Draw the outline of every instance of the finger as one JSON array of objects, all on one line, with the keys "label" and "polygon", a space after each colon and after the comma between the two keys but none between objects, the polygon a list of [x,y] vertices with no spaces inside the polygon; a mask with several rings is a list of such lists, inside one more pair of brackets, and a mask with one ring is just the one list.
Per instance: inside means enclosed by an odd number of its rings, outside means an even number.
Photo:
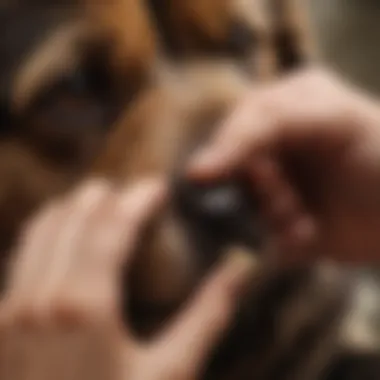
[{"label": "finger", "polygon": [[193,299],[166,333],[157,342],[157,356],[165,363],[169,363],[172,357],[174,370],[179,364],[190,379],[192,374],[197,374],[205,362],[212,349],[219,341],[230,324],[237,310],[239,299],[257,269],[257,264],[252,256],[240,253],[232,256],[222,263],[201,288]]},{"label": "finger", "polygon": [[124,193],[120,208],[120,217],[123,222],[118,224],[119,228],[116,232],[124,238],[121,242],[122,250],[116,250],[115,263],[118,267],[121,258],[123,265],[128,266],[132,258],[131,255],[141,230],[151,218],[155,216],[158,211],[163,205],[167,197],[167,187],[165,182],[159,178],[152,178],[141,181],[129,191]]},{"label": "finger", "polygon": [[5,286],[6,290],[5,295],[6,301],[18,299],[21,302],[23,298],[33,289],[36,270],[39,267],[42,257],[48,254],[43,248],[46,243],[46,237],[55,235],[59,231],[57,221],[62,213],[62,208],[60,202],[56,202],[39,213],[29,224],[26,229],[21,235],[19,241],[11,254],[10,263]]},{"label": "finger", "polygon": [[305,149],[305,144],[327,148],[340,143],[342,138],[350,134],[348,126],[353,124],[352,99],[347,96],[347,90],[342,90],[329,76],[313,71],[293,76],[280,82],[252,92],[247,98],[223,124],[208,146],[195,155],[189,166],[189,175],[197,179],[205,179],[214,178],[230,172],[237,166],[247,160],[253,154],[264,150],[275,154],[278,149],[290,148],[294,149],[301,148]]},{"label": "finger", "polygon": [[79,316],[84,321],[91,322],[108,321],[112,324],[118,316],[119,296],[119,281],[121,277],[121,270],[125,270],[130,261],[136,239],[143,226],[155,213],[162,204],[165,192],[162,181],[155,179],[148,179],[138,184],[130,190],[119,192],[112,202],[107,204],[107,210],[99,209],[91,222],[87,224],[87,229],[83,234],[77,254],[73,259],[65,278],[61,283],[57,291],[55,308],[59,316],[68,320],[72,319],[77,320]]},{"label": "finger", "polygon": [[32,322],[37,319],[41,311],[40,304],[46,295],[50,293],[56,282],[65,270],[68,261],[75,245],[76,235],[84,220],[84,215],[90,214],[96,205],[106,196],[108,188],[103,181],[91,181],[72,194],[59,201],[45,212],[35,227],[31,227],[27,234],[18,254],[20,258],[15,264],[17,276],[12,279],[14,283],[8,298],[12,307],[8,307],[21,319]]},{"label": "finger", "polygon": [[[220,129],[207,146],[196,153],[190,162],[188,169],[189,176],[197,180],[207,180],[222,176],[228,176],[237,165],[247,159],[254,150],[255,146],[259,144],[258,136],[262,140],[267,140],[267,136],[273,128],[273,122],[270,115],[264,114],[252,99],[252,105],[248,106],[248,100],[244,103],[221,125]],[[259,132],[254,130],[259,128]]]},{"label": "finger", "polygon": [[[27,225],[15,249],[12,254],[12,261],[8,277],[7,290],[5,296],[7,304],[7,310],[9,311],[24,307],[26,303],[30,303],[31,299],[38,294],[38,289],[40,282],[44,280],[47,274],[44,269],[47,267],[53,255],[52,251],[55,241],[62,231],[62,224],[67,218],[67,214],[71,213],[71,209],[65,208],[65,202],[67,197],[57,200],[43,208]],[[86,194],[86,199],[94,201],[101,196],[103,189],[102,185],[97,184],[89,187],[90,191],[86,192],[84,188],[79,189],[79,194]],[[73,194],[78,197],[78,191]],[[71,193],[69,198],[74,197]]]},{"label": "finger", "polygon": [[78,245],[80,241],[82,233],[86,229],[86,225],[96,212],[99,207],[108,197],[112,196],[112,190],[107,182],[100,180],[92,180],[87,182],[78,190],[65,199],[62,205],[64,212],[59,224],[59,231],[57,235],[47,240],[44,250],[50,253],[44,263],[40,263],[39,271],[44,274],[37,280],[38,286],[36,293],[33,298],[35,306],[39,305],[41,307],[54,293],[69,269],[71,263],[77,252]]}]

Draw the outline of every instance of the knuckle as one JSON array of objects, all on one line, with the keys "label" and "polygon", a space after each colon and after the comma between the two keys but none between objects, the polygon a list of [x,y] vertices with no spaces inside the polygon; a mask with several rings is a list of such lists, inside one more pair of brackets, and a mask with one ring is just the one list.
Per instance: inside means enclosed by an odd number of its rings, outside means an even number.
[{"label": "knuckle", "polygon": [[52,318],[60,324],[67,325],[79,325],[86,320],[85,309],[84,305],[80,303],[75,301],[72,297],[62,296],[55,299],[52,306]]},{"label": "knuckle", "polygon": [[98,292],[91,292],[66,292],[58,297],[54,302],[53,314],[56,321],[62,324],[82,326],[85,325],[95,324],[99,322],[110,321],[110,322],[115,319],[116,307],[114,307],[114,303],[109,295],[105,296]]},{"label": "knuckle", "polygon": [[30,302],[24,305],[14,308],[10,308],[5,311],[7,318],[7,322],[8,324],[23,328],[36,328],[42,325],[44,321],[44,316],[41,309],[39,309],[36,305]]}]

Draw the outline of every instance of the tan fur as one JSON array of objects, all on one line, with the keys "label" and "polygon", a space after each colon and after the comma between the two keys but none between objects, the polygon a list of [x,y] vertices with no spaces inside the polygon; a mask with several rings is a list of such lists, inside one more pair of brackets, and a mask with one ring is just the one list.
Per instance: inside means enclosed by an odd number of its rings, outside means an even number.
[{"label": "tan fur", "polygon": [[78,44],[88,31],[84,22],[78,22],[62,26],[53,36],[49,36],[47,40],[38,48],[34,51],[32,56],[26,58],[24,65],[19,69],[14,81],[13,93],[11,96],[13,108],[15,112],[21,112],[28,107],[31,101],[38,93],[51,85],[51,82],[64,73],[74,70],[78,63]]},{"label": "tan fur", "polygon": [[231,14],[228,5],[228,0],[186,0],[184,1],[172,0],[170,7],[171,18],[174,26],[183,36],[183,43],[191,46],[190,38],[186,37],[192,33],[188,29],[195,25],[206,35],[212,39],[219,41],[227,38],[228,28],[231,21]]},{"label": "tan fur", "polygon": [[[52,128],[57,122],[44,107],[36,116],[31,109],[22,135],[17,138],[7,138],[0,146],[0,178],[4,179],[4,188],[0,188],[0,206],[7,211],[0,225],[7,224],[19,204],[21,210],[11,227],[14,232],[29,212],[48,199],[74,185],[86,176],[104,176],[119,184],[128,183],[147,175],[163,175],[170,179],[174,171],[180,170],[192,151],[201,146],[223,118],[256,82],[273,77],[277,69],[268,11],[263,1],[250,4],[241,0],[170,0],[168,9],[171,32],[175,34],[183,48],[181,59],[174,60],[164,54],[163,41],[149,11],[142,0],[104,0],[99,2],[86,2],[84,19],[92,34],[88,44],[101,39],[109,48],[107,62],[114,77],[127,86],[137,78],[140,87],[131,86],[133,98],[124,101],[116,122],[103,134],[86,124],[88,131],[76,130],[68,135]],[[336,311],[334,304],[341,283],[336,284],[321,276],[316,269],[294,292],[279,299],[273,300],[278,322],[273,340],[267,345],[257,342],[259,351],[246,353],[230,368],[226,367],[223,379],[271,379],[272,370],[282,367],[281,360],[294,351],[302,357],[289,372],[295,380],[300,374],[309,379],[317,375],[326,358],[318,355],[320,351],[329,358],[335,348],[335,319],[325,321],[326,311]],[[144,303],[176,308],[196,286],[204,270],[188,242],[187,232],[175,215],[173,205],[169,204],[147,234],[133,268],[130,295]],[[250,53],[256,65],[249,75],[242,68],[246,62],[246,57],[229,56],[223,61],[206,50],[200,48],[199,36],[209,38],[212,43],[223,46],[228,41],[233,23],[244,21],[246,26],[254,31],[259,41]],[[19,71],[16,100],[34,92],[33,88],[41,87],[41,73],[49,74],[44,67],[47,58],[36,53],[36,59],[24,64],[27,69]],[[68,147],[78,146],[79,156],[64,165],[45,153],[43,145],[50,146],[66,137]],[[311,354],[303,358],[298,337],[304,328],[319,326],[321,338],[313,340]],[[160,315],[139,315],[148,320],[143,327],[148,332],[155,331],[171,312]],[[78,111],[92,100],[73,93],[74,97],[69,109]],[[261,334],[264,341],[271,333],[258,323],[255,336],[250,337],[252,342]],[[259,312],[270,313],[265,308],[266,292],[263,299],[253,304]],[[33,104],[32,99],[22,99],[18,104]],[[265,282],[278,281],[275,277],[264,278]],[[317,302],[309,309],[309,297]],[[55,55],[57,50],[53,49],[48,54]],[[12,165],[7,164],[5,158],[12,161]],[[17,197],[9,202],[9,195]],[[252,289],[260,295],[260,289]]]},{"label": "tan fur", "polygon": [[126,72],[131,72],[135,75],[144,77],[149,70],[155,58],[157,47],[157,37],[150,21],[148,13],[143,0],[104,0],[96,1],[86,0],[86,8],[88,12],[88,16],[92,24],[98,28],[100,36],[111,39],[109,43],[112,48],[112,61],[113,69],[123,78]]}]

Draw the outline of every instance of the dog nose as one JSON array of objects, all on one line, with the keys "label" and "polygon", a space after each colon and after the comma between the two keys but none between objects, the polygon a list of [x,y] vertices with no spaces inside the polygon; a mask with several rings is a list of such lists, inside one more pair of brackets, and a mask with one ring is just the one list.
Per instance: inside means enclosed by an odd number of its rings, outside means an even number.
[{"label": "dog nose", "polygon": [[252,191],[249,191],[249,186],[238,180],[221,182],[212,184],[197,183],[184,179],[178,179],[173,186],[173,195],[176,210],[189,229],[195,232],[195,237],[201,236],[209,241],[208,246],[212,245],[216,249],[221,249],[225,246],[236,244],[245,246],[256,251],[261,248],[264,242],[264,234],[265,228],[259,211],[258,202]]}]

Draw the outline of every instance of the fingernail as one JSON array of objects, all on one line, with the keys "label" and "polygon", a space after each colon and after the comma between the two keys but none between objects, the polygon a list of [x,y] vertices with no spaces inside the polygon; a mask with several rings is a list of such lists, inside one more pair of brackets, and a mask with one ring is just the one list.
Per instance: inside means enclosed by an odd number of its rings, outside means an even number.
[{"label": "fingernail", "polygon": [[94,178],[87,181],[83,183],[77,193],[77,198],[76,202],[82,205],[86,204],[88,208],[89,207],[96,205],[110,189],[110,186],[107,180],[103,179],[98,179]]},{"label": "fingernail", "polygon": [[[165,182],[162,178],[156,177],[151,178],[147,178],[142,180],[132,188],[128,187],[122,192],[121,199],[121,207],[125,207],[129,208],[132,206],[137,209],[147,203],[156,202],[161,203],[159,202],[163,201],[167,193],[167,187]],[[131,205],[131,201],[133,201],[133,205]]]},{"label": "fingernail", "polygon": [[230,264],[235,268],[239,269],[240,268],[244,268],[241,270],[246,270],[247,267],[249,271],[258,267],[260,263],[257,253],[253,251],[239,247],[235,247],[231,248],[227,255],[227,259]]},{"label": "fingernail", "polygon": [[110,183],[106,178],[94,177],[85,181],[80,185],[79,190],[85,192],[95,192],[93,193],[103,192],[111,188]]},{"label": "fingernail", "polygon": [[224,263],[227,273],[226,275],[233,284],[237,291],[240,291],[242,287],[244,288],[249,281],[259,272],[261,268],[261,264],[258,255],[254,252],[238,247],[232,249],[228,252]]},{"label": "fingernail", "polygon": [[188,165],[188,170],[187,170],[190,175],[200,175],[207,174],[215,169],[219,162],[217,155],[209,149],[202,149],[196,153],[190,161]]},{"label": "fingernail", "polygon": [[157,197],[163,196],[165,194],[166,184],[164,180],[162,178],[158,177],[151,177],[153,178],[148,178],[141,181],[138,188],[136,188],[136,192],[138,192],[146,198],[149,198],[153,196],[156,198]]}]

